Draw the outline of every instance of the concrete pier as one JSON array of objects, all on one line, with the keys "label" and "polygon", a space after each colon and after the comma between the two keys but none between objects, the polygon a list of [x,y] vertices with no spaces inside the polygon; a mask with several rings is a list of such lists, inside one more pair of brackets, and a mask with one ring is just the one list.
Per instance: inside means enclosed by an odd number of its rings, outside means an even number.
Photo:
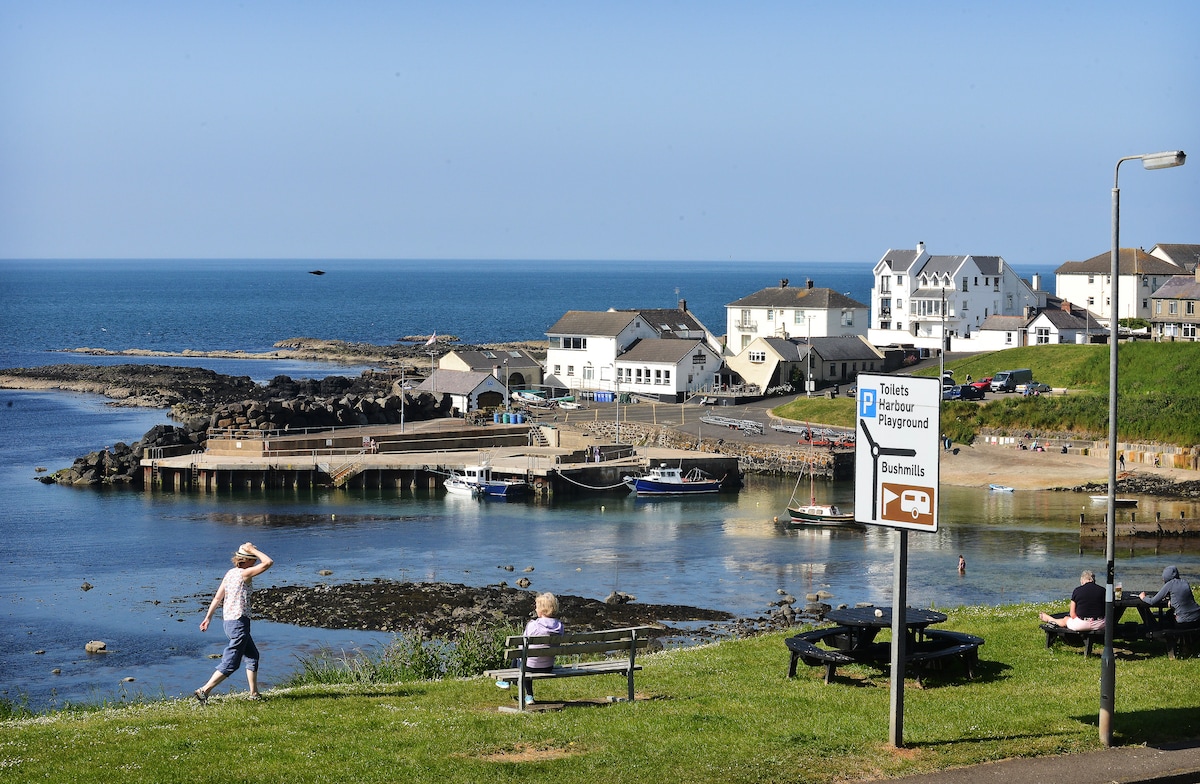
[{"label": "concrete pier", "polygon": [[541,425],[470,425],[458,420],[436,420],[402,428],[398,425],[352,427],[306,432],[211,431],[204,451],[177,455],[149,454],[141,461],[145,489],[151,490],[200,493],[324,487],[436,491],[447,474],[474,465],[489,465],[494,476],[523,478],[539,496],[628,492],[622,477],[640,472],[652,463],[667,462],[688,469],[699,468],[715,477],[728,477],[726,487],[736,490],[742,483],[737,458],[688,451],[623,445],[567,445],[556,427]]}]

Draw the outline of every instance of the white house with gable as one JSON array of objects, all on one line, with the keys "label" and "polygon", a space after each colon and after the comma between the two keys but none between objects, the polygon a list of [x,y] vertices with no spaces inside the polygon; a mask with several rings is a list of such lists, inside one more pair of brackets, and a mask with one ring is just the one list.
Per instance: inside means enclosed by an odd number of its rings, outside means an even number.
[{"label": "white house with gable", "polygon": [[889,249],[873,269],[875,283],[871,293],[871,316],[868,339],[875,346],[906,344],[922,348],[940,349],[956,339],[966,340],[975,338],[986,320],[994,316],[1020,316],[1040,304],[1038,294],[1000,256],[950,255],[930,255],[923,242],[915,250]]},{"label": "white house with gable", "polygon": [[817,288],[809,279],[804,287],[791,287],[787,279],[782,279],[779,286],[763,289],[726,305],[726,355],[741,354],[756,338],[805,338],[867,335],[868,306],[829,288]]},{"label": "white house with gable", "polygon": [[[548,331],[545,384],[553,390],[571,392],[616,391],[635,391],[665,399],[683,394],[690,388],[711,383],[720,365],[714,367],[708,356],[720,357],[719,341],[686,309],[686,301],[681,301],[678,309],[658,309],[594,311],[568,311]],[[697,347],[686,361],[696,365],[684,367],[683,347]],[[698,351],[705,359],[694,359]],[[628,357],[636,346],[638,353]]]},{"label": "white house with gable", "polygon": [[[1150,254],[1139,248],[1120,248],[1118,256],[1118,280],[1117,284],[1119,319],[1141,318],[1149,321],[1152,316],[1152,295],[1174,275],[1185,274],[1186,270],[1172,261]],[[1083,261],[1067,261],[1055,270],[1056,295],[1085,307],[1099,320],[1107,326],[1111,316],[1111,297],[1113,292],[1111,254],[1109,250]]]}]

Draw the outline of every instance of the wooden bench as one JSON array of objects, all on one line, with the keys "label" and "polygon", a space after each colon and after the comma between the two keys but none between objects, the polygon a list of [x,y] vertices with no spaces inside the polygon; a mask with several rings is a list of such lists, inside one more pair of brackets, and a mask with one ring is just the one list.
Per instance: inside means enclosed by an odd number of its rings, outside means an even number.
[{"label": "wooden bench", "polygon": [[1200,639],[1200,627],[1191,627],[1182,629],[1168,627],[1150,631],[1147,636],[1152,640],[1166,642],[1169,659],[1178,659],[1190,654],[1195,655]]},{"label": "wooden bench", "polygon": [[809,666],[825,666],[825,684],[831,683],[837,666],[855,663],[860,660],[841,650],[820,647],[815,643],[827,639],[832,643],[839,643],[847,639],[851,631],[848,627],[836,626],[801,633],[785,640],[785,644],[791,653],[788,672],[788,678],[795,678],[798,662],[802,661]]},{"label": "wooden bench", "polygon": [[965,633],[934,629],[925,629],[924,640],[914,646],[914,650],[907,654],[907,663],[915,666],[918,684],[923,684],[924,673],[933,667],[939,666],[949,660],[957,659],[963,663],[968,679],[973,681],[975,668],[978,662],[978,650],[985,642],[983,638]]},{"label": "wooden bench", "polygon": [[[1057,639],[1064,639],[1069,642],[1081,641],[1084,645],[1084,654],[1085,658],[1092,654],[1094,643],[1099,642],[1103,647],[1105,632],[1103,628],[1097,630],[1083,631],[1076,631],[1053,623],[1043,622],[1039,625],[1046,635],[1045,649],[1050,649]],[[1054,617],[1063,617],[1065,613],[1054,615]]]},{"label": "wooden bench", "polygon": [[[484,676],[518,683],[518,705],[517,709],[501,706],[502,711],[525,711],[526,679],[548,679],[622,673],[627,678],[627,701],[634,701],[634,672],[643,668],[636,661],[637,651],[647,648],[651,638],[651,627],[631,627],[609,630],[534,637],[511,636],[506,639],[505,660],[517,662],[516,666],[486,671]],[[551,671],[526,671],[526,663],[531,656],[538,657],[555,656],[557,661]],[[562,662],[561,658],[604,654],[602,659]]]}]

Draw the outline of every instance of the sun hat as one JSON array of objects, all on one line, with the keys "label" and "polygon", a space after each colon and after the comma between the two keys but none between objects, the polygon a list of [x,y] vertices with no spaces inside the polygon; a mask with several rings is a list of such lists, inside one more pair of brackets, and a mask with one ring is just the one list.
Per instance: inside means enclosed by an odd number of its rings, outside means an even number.
[{"label": "sun hat", "polygon": [[257,556],[250,553],[244,551],[239,548],[235,553],[235,557],[242,559],[246,559],[257,560]]}]

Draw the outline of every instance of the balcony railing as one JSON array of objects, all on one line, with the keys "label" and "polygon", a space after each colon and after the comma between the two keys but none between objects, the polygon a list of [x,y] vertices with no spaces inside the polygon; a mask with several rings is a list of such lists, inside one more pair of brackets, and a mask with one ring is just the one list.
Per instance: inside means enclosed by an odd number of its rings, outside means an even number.
[{"label": "balcony railing", "polygon": [[752,321],[743,320],[741,321],[735,322],[735,328],[740,330],[749,331],[757,331],[757,321]]}]

